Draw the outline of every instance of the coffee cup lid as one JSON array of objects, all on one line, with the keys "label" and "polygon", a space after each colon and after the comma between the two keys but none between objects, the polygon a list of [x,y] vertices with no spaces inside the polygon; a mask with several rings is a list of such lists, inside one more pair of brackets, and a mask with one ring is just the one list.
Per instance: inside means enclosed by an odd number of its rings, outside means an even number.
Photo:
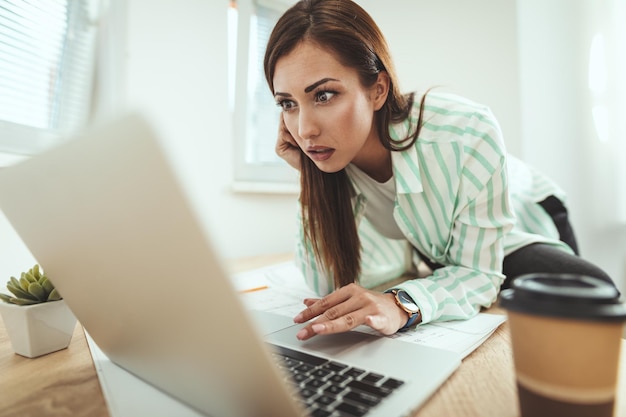
[{"label": "coffee cup lid", "polygon": [[626,321],[626,304],[619,301],[619,291],[611,284],[602,280],[588,276],[573,274],[537,273],[524,275],[513,280],[512,288],[503,290],[500,295],[500,305],[508,310],[524,313],[567,318],[596,320],[603,321]]}]

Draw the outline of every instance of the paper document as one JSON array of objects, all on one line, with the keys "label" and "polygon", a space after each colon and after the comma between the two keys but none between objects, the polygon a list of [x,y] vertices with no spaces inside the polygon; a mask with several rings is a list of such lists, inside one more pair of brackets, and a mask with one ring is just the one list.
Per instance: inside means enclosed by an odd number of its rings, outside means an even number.
[{"label": "paper document", "polygon": [[[287,316],[294,317],[305,308],[303,298],[314,298],[318,297],[306,284],[302,275],[293,262],[285,262],[237,274],[232,277],[235,288],[239,291],[246,307],[253,310],[267,311]],[[418,326],[405,332],[400,332],[390,336],[385,336],[409,342],[452,351],[459,353],[464,358],[484,342],[506,319],[505,315],[479,313],[476,317],[466,320],[431,323]],[[356,331],[380,335],[378,332],[366,326],[359,326]]]}]

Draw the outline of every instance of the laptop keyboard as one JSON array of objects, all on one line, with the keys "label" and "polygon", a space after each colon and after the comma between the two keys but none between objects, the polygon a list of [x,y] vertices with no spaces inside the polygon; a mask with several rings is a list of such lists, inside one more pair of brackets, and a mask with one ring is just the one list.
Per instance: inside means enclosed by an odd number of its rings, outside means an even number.
[{"label": "laptop keyboard", "polygon": [[365,416],[370,410],[404,383],[402,381],[382,375],[309,354],[289,349],[281,346],[271,345],[274,359],[279,367],[291,375],[291,382],[299,393],[298,399],[311,417],[346,417]]}]

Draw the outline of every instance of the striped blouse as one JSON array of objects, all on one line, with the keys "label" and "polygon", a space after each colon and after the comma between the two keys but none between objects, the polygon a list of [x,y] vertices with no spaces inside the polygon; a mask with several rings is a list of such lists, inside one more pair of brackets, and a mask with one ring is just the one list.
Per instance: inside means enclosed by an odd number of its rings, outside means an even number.
[{"label": "striped blouse", "polygon": [[[405,239],[389,239],[378,233],[364,215],[367,199],[354,180],[355,193],[353,203],[361,245],[361,275],[358,283],[367,288],[380,285],[403,274],[420,261],[413,248],[444,267],[434,270],[430,276],[408,280],[394,287],[406,290],[420,307],[423,323],[469,318],[495,301],[504,278],[502,264],[505,255],[531,243],[540,242],[551,244],[571,252],[568,246],[558,240],[558,232],[550,217],[538,203],[552,194],[564,200],[564,193],[545,176],[506,153],[500,128],[489,108],[454,95],[430,92],[425,103],[422,128],[418,140],[408,150],[392,152],[392,162],[396,193],[393,216]],[[310,247],[306,246],[301,228],[296,250],[296,259],[309,286],[321,296],[333,291],[333,279],[316,260]],[[390,127],[391,137],[395,140],[406,138],[409,126],[416,126],[420,103],[416,100],[409,119]]]}]

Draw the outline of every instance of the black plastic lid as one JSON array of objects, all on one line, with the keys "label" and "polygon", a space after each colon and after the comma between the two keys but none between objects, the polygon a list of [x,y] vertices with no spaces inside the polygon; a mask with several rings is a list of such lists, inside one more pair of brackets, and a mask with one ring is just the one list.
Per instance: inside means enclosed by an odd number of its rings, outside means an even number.
[{"label": "black plastic lid", "polygon": [[626,304],[620,302],[618,290],[611,284],[599,279],[587,276],[572,274],[560,274],[539,273],[523,275],[515,279],[511,288],[502,291],[500,295],[500,306],[508,310],[523,313],[564,318],[582,319],[602,321],[626,321]]}]

